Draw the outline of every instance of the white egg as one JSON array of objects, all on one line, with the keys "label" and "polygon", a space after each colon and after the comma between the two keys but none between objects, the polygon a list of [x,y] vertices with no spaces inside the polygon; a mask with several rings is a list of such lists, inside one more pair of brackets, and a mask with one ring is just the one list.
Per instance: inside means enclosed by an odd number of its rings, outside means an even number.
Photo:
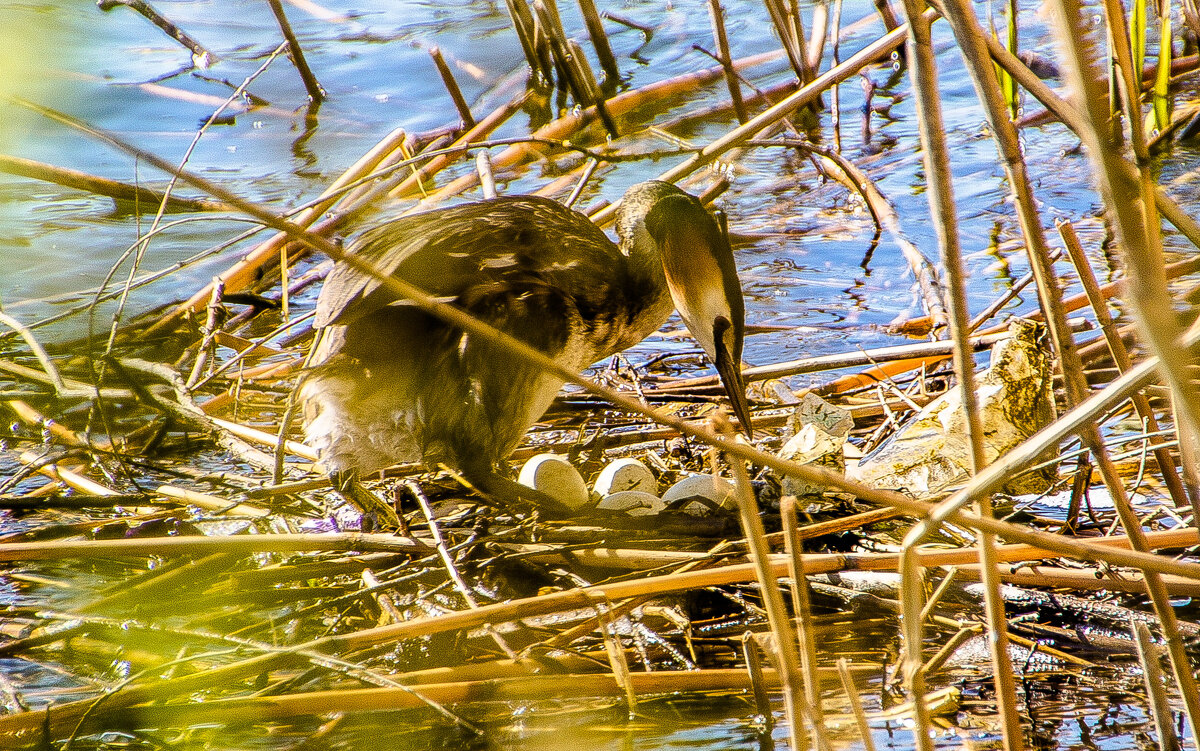
[{"label": "white egg", "polygon": [[582,476],[565,458],[554,454],[545,453],[536,455],[528,460],[523,466],[519,475],[518,482],[547,494],[570,508],[580,508],[590,503],[590,495]]},{"label": "white egg", "polygon": [[637,459],[629,458],[622,458],[609,463],[600,473],[596,480],[594,489],[596,493],[603,497],[624,491],[641,491],[646,493],[653,494],[657,491],[657,482],[654,476],[646,466]]},{"label": "white egg", "polygon": [[[732,484],[725,479],[711,475],[703,474],[685,477],[674,484],[663,494],[662,499],[667,504],[687,498],[701,497],[713,502],[716,506],[727,509],[736,509],[736,490]],[[694,501],[682,507],[684,512],[701,515],[712,511],[704,503]]]},{"label": "white egg", "polygon": [[622,511],[631,516],[653,515],[659,512],[665,507],[665,503],[659,498],[653,494],[637,490],[625,490],[610,494],[601,499],[597,505],[597,509],[613,511]]}]

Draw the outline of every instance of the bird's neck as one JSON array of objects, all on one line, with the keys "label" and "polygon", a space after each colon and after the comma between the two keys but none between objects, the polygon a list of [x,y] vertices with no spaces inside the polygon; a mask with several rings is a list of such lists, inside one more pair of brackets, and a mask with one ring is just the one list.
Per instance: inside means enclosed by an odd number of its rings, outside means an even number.
[{"label": "bird's neck", "polygon": [[640,232],[635,234],[631,242],[622,242],[622,251],[628,258],[629,279],[627,283],[629,296],[638,303],[631,317],[630,324],[622,336],[618,349],[623,349],[636,344],[663,325],[675,308],[666,282],[661,257],[656,245],[647,233],[642,237],[637,236],[645,232],[644,227],[639,227]]}]

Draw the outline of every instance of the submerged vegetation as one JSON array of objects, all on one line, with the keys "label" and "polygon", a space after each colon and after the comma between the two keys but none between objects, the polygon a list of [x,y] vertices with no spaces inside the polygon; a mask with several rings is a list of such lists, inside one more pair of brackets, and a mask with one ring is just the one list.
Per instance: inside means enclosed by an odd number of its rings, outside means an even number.
[{"label": "submerged vegetation", "polygon": [[[1197,742],[1200,546],[1200,398],[1191,373],[1199,331],[1183,306],[1195,297],[1200,227],[1155,174],[1192,133],[1197,111],[1172,112],[1172,100],[1191,85],[1200,20],[1191,5],[1103,2],[1100,29],[1074,0],[1053,0],[1049,22],[1010,2],[986,30],[969,2],[906,0],[843,24],[841,3],[708,4],[713,31],[705,67],[629,87],[621,76],[644,45],[617,55],[606,31],[620,26],[650,45],[659,27],[649,11],[632,19],[581,0],[575,29],[552,0],[506,0],[505,34],[515,34],[525,58],[489,110],[467,100],[444,53],[428,50],[446,91],[445,125],[419,132],[393,129],[307,202],[249,200],[240,187],[63,112],[69,105],[10,96],[1,106],[124,153],[172,178],[153,187],[101,178],[22,157],[0,155],[0,171],[113,198],[137,236],[103,287],[39,320],[0,312],[0,408],[10,416],[0,456],[0,575],[7,607],[0,625],[0,745],[7,747],[500,747],[550,744],[565,729],[603,741],[754,747],[932,746],[939,731],[978,736],[1007,749],[1061,744],[1069,721],[1081,743],[1131,748],[1149,734],[1164,749]],[[777,155],[836,184],[842,212],[820,230],[831,236],[853,221],[891,239],[911,274],[920,312],[892,322],[886,333],[924,340],[785,360],[747,344],[754,439],[737,436],[721,410],[719,382],[666,335],[653,356],[618,358],[574,379],[512,457],[513,468],[543,453],[561,454],[588,480],[569,519],[523,503],[495,504],[446,471],[402,464],[362,481],[390,524],[347,505],[302,437],[293,389],[308,367],[315,293],[349,238],[369,222],[527,183],[607,227],[619,185],[661,178],[717,204],[749,162]],[[974,310],[944,106],[933,34],[950,33],[972,82],[1010,199],[1001,206],[1030,272]],[[147,244],[177,228],[176,213],[233,217],[210,235],[224,268],[187,300],[135,315],[128,294],[191,265],[142,272]],[[266,106],[255,80],[290,58],[310,100],[305,121],[317,121],[328,92],[288,18],[304,11],[317,24],[347,20],[316,5],[269,3],[279,33],[195,135]],[[880,103],[907,79],[916,120],[928,216],[900,216],[870,160],[888,145],[878,123],[895,115]],[[1082,147],[1101,217],[1051,215],[1038,200],[1045,176],[1021,136],[1037,127]],[[100,2],[101,10],[144,14],[184,49],[196,70],[220,77],[223,59],[148,5]],[[779,49],[742,57],[726,23],[750,12],[769,20]],[[1017,49],[1026,22],[1049,25],[1060,46],[1055,61]],[[747,295],[751,337],[805,338],[800,326],[754,323],[766,283]],[[462,315],[448,303],[398,280],[393,289],[436,316]],[[92,336],[68,340],[43,336],[53,323],[91,314]],[[850,136],[846,87],[861,88],[861,131]],[[909,241],[905,224],[933,224],[937,250]],[[512,341],[469,322],[500,351],[526,356]],[[734,248],[763,240],[730,220]],[[721,92],[718,104],[691,109],[699,90]],[[1100,250],[1120,281],[1097,279]],[[1168,261],[1163,238],[1190,251]],[[783,82],[755,72],[787,64]],[[787,175],[778,199],[803,190]]]}]

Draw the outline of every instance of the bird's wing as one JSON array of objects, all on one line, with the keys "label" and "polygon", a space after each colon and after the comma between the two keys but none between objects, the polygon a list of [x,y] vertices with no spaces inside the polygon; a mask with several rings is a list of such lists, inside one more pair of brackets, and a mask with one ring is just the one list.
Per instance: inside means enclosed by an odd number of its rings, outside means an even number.
[{"label": "bird's wing", "polygon": [[[364,231],[347,249],[382,272],[405,280],[444,301],[455,301],[468,310],[484,297],[491,299],[507,287],[523,294],[543,287],[556,289],[571,297],[578,288],[613,278],[613,264],[624,260],[614,244],[585,217],[550,200],[532,197],[513,197],[457,206],[404,217]],[[316,326],[347,325],[383,307],[406,303],[381,285],[377,279],[343,262],[336,265],[324,284],[317,306]]]}]

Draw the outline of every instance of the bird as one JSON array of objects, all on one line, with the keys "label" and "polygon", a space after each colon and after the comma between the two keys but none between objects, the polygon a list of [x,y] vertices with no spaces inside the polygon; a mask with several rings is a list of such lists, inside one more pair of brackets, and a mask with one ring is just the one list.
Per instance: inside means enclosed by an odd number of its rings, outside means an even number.
[{"label": "bird", "polygon": [[[586,216],[550,199],[533,196],[502,196],[409,215],[370,227],[347,245],[346,251],[534,347],[576,373],[635,344],[660,328],[675,309],[715,366],[743,429],[750,436],[751,422],[741,370],[744,330],[744,300],[725,226],[696,197],[665,181],[646,181],[628,188],[616,209],[616,244]],[[299,393],[305,417],[305,435],[339,489],[352,488],[357,477],[403,461],[454,469],[475,488],[502,499],[546,501],[506,478],[500,466],[553,401],[563,380],[447,323],[392,293],[374,277],[341,261],[328,274],[317,300],[314,324],[318,334]]]}]

